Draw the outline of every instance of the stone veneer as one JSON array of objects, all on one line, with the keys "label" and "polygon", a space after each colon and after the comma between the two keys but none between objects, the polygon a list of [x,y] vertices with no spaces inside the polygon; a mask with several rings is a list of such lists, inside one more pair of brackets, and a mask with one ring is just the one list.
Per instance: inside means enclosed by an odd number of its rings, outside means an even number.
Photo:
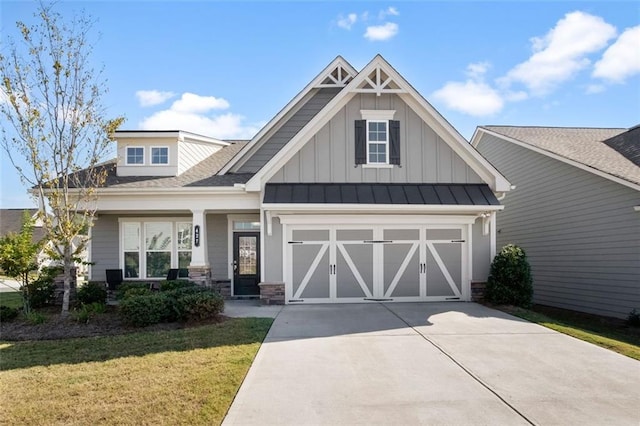
[{"label": "stone veneer", "polygon": [[[64,272],[62,272],[54,278],[54,283],[55,287],[54,294],[54,305],[63,305],[64,287]],[[71,304],[76,300],[77,292],[77,268],[73,267],[71,270],[70,295],[69,300]]]},{"label": "stone veneer", "polygon": [[200,285],[207,287],[211,287],[212,283],[211,276],[211,271],[210,267],[205,266],[201,267],[194,267],[188,266],[189,276],[189,280]]},{"label": "stone veneer", "polygon": [[260,291],[260,299],[262,304],[267,305],[281,305],[285,303],[285,291],[284,282],[263,282],[259,283]]},{"label": "stone veneer", "polygon": [[475,281],[471,281],[471,297],[472,301],[479,302],[483,301],[484,299],[485,294],[486,282]]}]

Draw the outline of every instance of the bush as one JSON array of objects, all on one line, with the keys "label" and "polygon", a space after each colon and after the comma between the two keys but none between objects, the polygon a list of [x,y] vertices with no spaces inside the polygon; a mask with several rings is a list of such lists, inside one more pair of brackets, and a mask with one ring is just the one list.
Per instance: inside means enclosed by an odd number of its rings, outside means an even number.
[{"label": "bush", "polygon": [[150,295],[154,293],[147,287],[135,287],[129,289],[122,295],[121,299],[125,299],[136,296],[139,296]]},{"label": "bush", "polygon": [[55,291],[55,285],[54,280],[59,272],[59,268],[43,268],[43,270],[38,278],[27,285],[25,293],[28,303],[31,308],[41,308],[53,303]]},{"label": "bush", "polygon": [[186,294],[177,299],[183,313],[183,318],[189,320],[202,320],[216,317],[218,315],[224,310],[224,302],[222,297],[218,294],[211,291],[198,293]]},{"label": "bush", "polygon": [[529,264],[524,250],[517,246],[510,244],[502,248],[500,252],[496,255],[492,262],[485,292],[485,297],[489,302],[497,304],[509,304],[523,307],[527,307],[531,305],[533,293],[532,279]]},{"label": "bush", "polygon": [[24,314],[27,322],[32,325],[36,325],[44,323],[47,321],[47,317],[41,313],[33,311]]},{"label": "bush", "polygon": [[80,308],[78,308],[72,313],[74,321],[81,323],[86,324],[97,314],[104,313],[106,310],[106,304],[98,302],[94,302],[89,304],[82,304]]},{"label": "bush", "polygon": [[89,282],[79,288],[77,294],[77,298],[80,303],[84,305],[95,303],[102,304],[106,304],[107,296],[107,291],[103,283],[95,282]]},{"label": "bush", "polygon": [[160,291],[168,291],[180,289],[184,288],[188,288],[197,287],[197,284],[187,280],[172,280],[170,281],[164,281],[160,282]]},{"label": "bush", "polygon": [[0,322],[10,321],[14,319],[18,316],[19,311],[17,308],[13,308],[8,306],[1,305],[0,308]]},{"label": "bush", "polygon": [[133,296],[122,300],[119,306],[119,312],[122,319],[125,324],[138,327],[142,327],[161,322],[169,316],[166,301],[166,296],[158,293],[156,294]]},{"label": "bush", "polygon": [[134,282],[128,281],[130,282],[122,282],[118,287],[116,291],[116,298],[119,300],[125,298],[128,290],[135,289],[149,289],[149,283],[139,282]]},{"label": "bush", "polygon": [[640,327],[640,312],[639,312],[635,309],[633,309],[629,314],[627,320],[627,324],[630,326],[636,327]]}]

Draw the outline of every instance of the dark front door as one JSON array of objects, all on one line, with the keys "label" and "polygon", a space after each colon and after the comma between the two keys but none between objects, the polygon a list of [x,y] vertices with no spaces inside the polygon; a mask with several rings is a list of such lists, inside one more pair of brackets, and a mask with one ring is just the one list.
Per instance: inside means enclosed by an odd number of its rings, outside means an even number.
[{"label": "dark front door", "polygon": [[233,237],[233,259],[234,281],[234,295],[259,295],[259,289],[258,284],[260,281],[260,265],[259,261],[260,257],[259,249],[260,245],[260,234],[257,232],[234,232]]}]

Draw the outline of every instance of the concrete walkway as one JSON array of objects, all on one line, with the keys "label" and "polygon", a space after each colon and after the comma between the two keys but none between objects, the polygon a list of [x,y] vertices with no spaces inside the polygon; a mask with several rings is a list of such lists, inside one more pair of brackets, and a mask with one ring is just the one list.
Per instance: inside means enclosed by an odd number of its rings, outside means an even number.
[{"label": "concrete walkway", "polygon": [[476,304],[454,303],[286,306],[279,313],[224,421],[226,425],[311,424],[459,424],[640,425],[640,362]]}]

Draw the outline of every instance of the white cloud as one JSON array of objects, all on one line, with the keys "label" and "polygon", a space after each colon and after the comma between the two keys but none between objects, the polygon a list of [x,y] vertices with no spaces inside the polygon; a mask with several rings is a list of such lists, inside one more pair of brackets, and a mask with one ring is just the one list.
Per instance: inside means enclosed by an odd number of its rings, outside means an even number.
[{"label": "white cloud", "polygon": [[139,102],[140,106],[145,107],[151,106],[158,105],[163,103],[176,95],[172,92],[166,92],[155,90],[141,90],[134,93]]},{"label": "white cloud", "polygon": [[223,139],[232,139],[236,138],[243,139],[252,138],[265,123],[247,123],[244,116],[229,112],[222,114],[211,114],[212,110],[227,109],[230,105],[225,99],[208,96],[202,96],[191,93],[184,93],[179,100],[174,101],[170,108],[156,112],[142,120],[139,124],[139,128],[145,130],[183,130]]},{"label": "white cloud", "polygon": [[587,86],[585,92],[587,94],[595,94],[603,92],[605,90],[605,86],[597,84],[591,84]]},{"label": "white cloud", "polygon": [[394,7],[388,7],[388,8],[379,12],[378,17],[380,20],[384,20],[387,16],[398,16],[399,14],[398,10]]},{"label": "white cloud", "polygon": [[490,64],[487,62],[479,62],[477,63],[472,63],[467,66],[467,74],[470,78],[477,79],[482,78],[486,73],[490,67]]},{"label": "white cloud", "polygon": [[212,109],[227,109],[231,105],[224,99],[211,96],[202,96],[187,92],[182,95],[180,99],[174,102],[171,107],[172,110],[188,113],[201,113],[206,112]]},{"label": "white cloud", "polygon": [[384,41],[389,39],[395,36],[398,32],[398,25],[395,23],[388,22],[384,24],[376,26],[371,26],[367,27],[364,37],[371,41]]},{"label": "white cloud", "polygon": [[586,55],[600,50],[606,46],[608,41],[616,35],[616,29],[601,18],[579,11],[566,14],[544,37],[531,39],[533,54],[529,59],[513,68],[499,82],[507,87],[515,82],[519,82],[525,85],[533,95],[543,95],[551,91],[559,84],[569,79],[591,63]]},{"label": "white cloud", "polygon": [[352,26],[356,23],[358,18],[356,13],[350,13],[346,16],[340,15],[339,16],[337,20],[337,25],[342,28],[348,30],[350,30]]},{"label": "white cloud", "polygon": [[474,116],[485,116],[494,114],[502,110],[504,105],[504,101],[498,92],[482,81],[467,80],[466,82],[447,82],[443,87],[432,94],[433,98],[441,101],[449,108],[467,114]]},{"label": "white cloud", "polygon": [[604,53],[601,59],[595,64],[592,76],[617,83],[622,83],[627,78],[635,74],[640,73],[640,26],[636,26],[625,30],[620,36]]}]

